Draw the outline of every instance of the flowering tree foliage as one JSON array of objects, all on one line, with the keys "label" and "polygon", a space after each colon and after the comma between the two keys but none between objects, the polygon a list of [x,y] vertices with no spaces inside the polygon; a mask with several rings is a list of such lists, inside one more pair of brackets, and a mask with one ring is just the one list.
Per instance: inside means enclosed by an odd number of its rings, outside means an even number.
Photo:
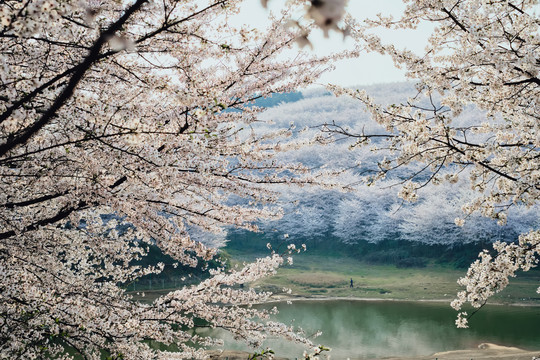
[{"label": "flowering tree foliage", "polygon": [[[150,242],[183,264],[195,265],[198,259],[211,259],[215,251],[190,238],[188,229],[194,226],[207,231],[219,231],[224,224],[252,229],[254,219],[279,217],[279,211],[267,206],[276,197],[267,184],[278,183],[306,184],[320,181],[300,165],[275,163],[274,154],[287,148],[271,140],[275,136],[288,135],[288,130],[262,135],[247,131],[261,110],[247,106],[251,100],[275,92],[289,91],[310,83],[325,69],[332,58],[310,58],[301,54],[287,60],[276,56],[290,48],[298,34],[282,26],[280,19],[274,18],[265,33],[232,24],[242,2],[233,0],[186,1],[8,0],[0,4],[0,229],[0,358],[70,358],[72,354],[94,360],[105,354],[114,359],[205,358],[204,346],[216,343],[216,339],[202,338],[185,329],[195,327],[198,318],[207,326],[223,328],[256,346],[267,333],[309,343],[285,325],[255,320],[268,318],[268,312],[239,306],[263,300],[269,295],[233,287],[273,273],[284,260],[276,254],[233,272],[217,269],[207,281],[172,292],[149,305],[132,301],[120,286],[146,274],[160,271],[162,264],[150,268],[132,267],[133,261],[144,255]],[[179,352],[171,353],[150,347],[150,340],[165,344],[177,344]],[[126,232],[116,231],[119,221],[134,225]],[[116,220],[102,221],[102,214],[116,214]],[[231,197],[246,199],[244,206],[230,201]]]},{"label": "flowering tree foliage", "polygon": [[[538,100],[540,96],[539,61],[540,42],[538,1],[421,0],[406,2],[406,9],[399,19],[380,16],[355,28],[352,34],[366,50],[390,55],[398,66],[407,70],[407,75],[417,80],[418,96],[398,105],[381,106],[372,100],[366,92],[334,88],[337,94],[345,93],[363,102],[374,119],[384,127],[387,133],[381,134],[352,133],[348,129],[329,125],[326,130],[356,137],[359,145],[368,143],[374,138],[385,138],[384,144],[376,147],[388,149],[396,155],[378,163],[381,170],[373,180],[384,177],[388,171],[412,162],[421,162],[425,166],[404,181],[400,196],[407,200],[416,201],[418,189],[429,183],[456,182],[460,175],[467,176],[472,189],[477,191],[477,197],[463,208],[465,217],[456,219],[456,225],[461,225],[471,213],[477,212],[497,220],[501,224],[506,223],[506,211],[516,204],[534,205],[540,198],[540,129]],[[466,277],[459,281],[466,288],[452,305],[459,310],[466,301],[479,308],[489,296],[505,287],[509,277],[519,268],[526,270],[537,264],[540,247],[540,231],[536,230],[522,235],[517,244],[495,243],[496,257],[483,252],[480,260],[472,264]],[[415,28],[421,20],[431,22],[434,27],[424,54],[418,55],[393,45],[387,45],[369,30],[380,27],[398,30]],[[470,104],[485,112],[474,124],[461,125],[457,117]],[[466,318],[461,315],[457,326],[466,326]]]},{"label": "flowering tree foliage", "polygon": [[[469,188],[467,178],[468,169],[461,173],[457,183],[445,182],[435,186],[427,186],[418,191],[418,201],[411,203],[405,202],[397,196],[396,184],[422,168],[423,164],[411,163],[389,172],[385,179],[372,184],[361,181],[367,175],[375,175],[379,169],[376,164],[391,154],[382,150],[374,152],[368,147],[357,147],[354,152],[349,149],[355,138],[335,136],[331,144],[314,145],[279,154],[280,160],[288,162],[300,162],[312,168],[354,168],[339,179],[355,190],[346,192],[314,188],[308,189],[283,186],[279,202],[284,213],[282,219],[265,222],[258,227],[270,238],[281,236],[287,232],[294,240],[330,242],[339,241],[350,244],[388,240],[412,241],[427,244],[446,244],[450,246],[471,242],[503,240],[512,241],[521,233],[534,229],[540,223],[537,215],[540,204],[530,207],[518,204],[509,209],[506,225],[502,226],[478,213],[469,215],[463,227],[455,227],[454,218],[462,216],[461,207],[476,198],[477,192]],[[260,119],[270,119],[279,127],[288,127],[292,121],[295,127],[292,137],[308,139],[321,134],[315,124],[322,124],[330,119],[335,123],[352,131],[383,134],[385,130],[372,120],[359,101],[346,97],[335,97],[326,92],[305,91],[304,99],[267,109]],[[389,104],[398,102],[415,92],[413,83],[371,85],[365,89],[375,101]],[[480,110],[468,108],[453,120],[463,126],[474,125],[483,114]],[[447,174],[452,174],[452,169],[446,169],[437,174],[443,177]],[[372,143],[384,146],[383,141],[374,139]],[[269,126],[260,122],[257,127]]]}]

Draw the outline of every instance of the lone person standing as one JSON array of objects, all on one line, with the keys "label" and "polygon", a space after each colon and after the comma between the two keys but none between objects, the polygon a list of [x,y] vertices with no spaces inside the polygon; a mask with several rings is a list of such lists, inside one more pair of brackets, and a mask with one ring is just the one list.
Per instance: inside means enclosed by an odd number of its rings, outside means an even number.
[{"label": "lone person standing", "polygon": [[350,282],[350,288],[353,288],[353,280],[351,277]]}]

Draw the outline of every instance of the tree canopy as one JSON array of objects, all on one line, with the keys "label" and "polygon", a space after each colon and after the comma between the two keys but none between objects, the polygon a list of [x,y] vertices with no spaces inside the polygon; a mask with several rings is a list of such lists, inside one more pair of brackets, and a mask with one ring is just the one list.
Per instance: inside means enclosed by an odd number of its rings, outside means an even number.
[{"label": "tree canopy", "polygon": [[[361,101],[385,133],[368,133],[329,123],[314,140],[324,142],[325,134],[357,138],[356,147],[370,143],[390,155],[378,163],[379,172],[368,179],[368,183],[383,179],[389,172],[415,162],[424,164],[405,177],[400,197],[415,202],[417,190],[429,184],[454,183],[464,176],[476,194],[456,222],[459,226],[475,211],[505,224],[508,209],[518,204],[536,205],[540,192],[538,116],[540,33],[535,1],[426,0],[410,1],[399,19],[381,17],[360,23],[345,15],[346,0],[310,1],[305,9],[308,20],[286,25],[295,6],[304,6],[304,1],[295,0],[263,31],[233,24],[242,2],[235,0],[179,1],[133,1],[5,0],[0,5],[0,269],[0,357],[28,359],[46,357],[99,359],[206,358],[205,346],[220,344],[219,339],[203,338],[190,330],[199,326],[220,327],[256,346],[268,333],[312,345],[291,327],[267,320],[271,312],[242,306],[266,300],[269,294],[244,289],[239,286],[275,272],[285,259],[277,253],[237,270],[215,269],[207,280],[175,290],[151,303],[135,302],[123,287],[142,275],[161,271],[163,264],[147,267],[134,265],[153,244],[180,263],[194,266],[213,257],[216,250],[196,240],[198,230],[218,232],[226,225],[255,230],[255,220],[280,218],[280,209],[271,206],[279,194],[271,185],[286,184],[336,186],[331,170],[312,171],[300,162],[278,161],[276,154],[305,145],[308,141],[280,141],[292,134],[293,128],[257,132],[260,109],[251,102],[274,93],[294,91],[313,82],[336,59],[369,50],[389,55],[417,81],[418,96],[402,103],[380,105],[365,92],[330,86],[336,94],[347,94]],[[466,287],[453,304],[457,310],[467,301],[479,308],[520,269],[527,270],[538,262],[540,231],[521,234],[518,244],[495,243],[496,257],[485,251],[460,282]],[[306,44],[311,26],[338,31],[357,40],[358,48],[343,54],[316,58],[291,50],[294,43]],[[425,53],[418,55],[383,42],[370,30],[378,26],[392,29],[415,28],[420,20],[434,22],[435,28]],[[470,104],[484,112],[474,124],[461,125],[458,115]],[[150,346],[151,342],[179,347],[174,352]],[[457,325],[466,326],[466,314],[461,313]]]},{"label": "tree canopy", "polygon": [[[300,30],[283,27],[284,19],[274,16],[265,32],[233,23],[242,1],[119,1],[7,0],[0,5],[0,59],[2,63],[0,101],[0,357],[28,359],[46,357],[99,359],[102,354],[114,359],[204,358],[206,346],[219,343],[219,339],[200,337],[189,330],[197,326],[220,327],[256,346],[267,333],[310,344],[287,325],[253,319],[268,319],[269,312],[240,306],[264,300],[268,295],[236,286],[272,273],[284,260],[278,253],[231,272],[218,268],[207,281],[175,291],[149,304],[133,301],[123,287],[142,275],[161,271],[163,264],[147,267],[133,265],[154,244],[181,264],[194,265],[215,255],[215,249],[191,238],[190,230],[219,232],[225,224],[254,230],[253,220],[279,217],[279,209],[269,206],[275,198],[271,183],[321,184],[321,177],[300,164],[276,163],[274,155],[287,149],[272,139],[289,135],[288,129],[260,134],[251,128],[261,110],[250,103],[271,93],[292,91],[309,84],[332,63],[334,57],[317,58],[290,51]],[[179,347],[175,353],[149,346],[150,341]]]}]

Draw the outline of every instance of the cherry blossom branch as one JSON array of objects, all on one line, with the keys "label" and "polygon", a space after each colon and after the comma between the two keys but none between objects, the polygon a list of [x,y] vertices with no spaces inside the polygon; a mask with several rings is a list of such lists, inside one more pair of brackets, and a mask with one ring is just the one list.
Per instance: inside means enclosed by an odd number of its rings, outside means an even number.
[{"label": "cherry blossom branch", "polygon": [[55,116],[57,112],[67,101],[73,94],[76,87],[90,67],[99,59],[99,55],[103,46],[117,31],[121,29],[131,16],[143,6],[149,0],[137,0],[134,4],[130,6],[118,20],[109,26],[106,30],[102,32],[89,51],[89,53],[73,73],[66,86],[56,98],[54,102],[48,110],[44,113],[42,117],[29,127],[24,130],[21,135],[16,136],[0,146],[0,157],[4,156],[7,152],[19,145],[23,144],[27,141],[37,132],[41,129]]}]

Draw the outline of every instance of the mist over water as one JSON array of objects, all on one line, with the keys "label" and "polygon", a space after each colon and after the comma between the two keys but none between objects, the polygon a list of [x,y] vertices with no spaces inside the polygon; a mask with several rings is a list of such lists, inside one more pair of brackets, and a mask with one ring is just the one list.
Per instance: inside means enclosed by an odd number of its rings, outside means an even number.
[{"label": "mist over water", "polygon": [[[395,356],[407,356],[428,355],[437,352],[477,347],[480,343],[487,342],[533,350],[540,349],[540,337],[537,332],[540,322],[540,307],[502,306],[486,306],[471,319],[471,329],[456,329],[454,323],[456,313],[446,303],[414,303],[410,302],[335,300],[315,301],[296,301],[289,305],[282,303],[263,305],[270,307],[277,306],[280,312],[275,318],[280,321],[290,324],[303,328],[308,336],[320,330],[324,333],[313,342],[321,344],[332,348],[331,356],[335,359],[368,359]],[[276,339],[267,341],[264,346],[273,349],[278,357],[300,358],[304,349],[297,345]],[[224,348],[242,350],[250,350],[244,345],[228,338]]]}]

